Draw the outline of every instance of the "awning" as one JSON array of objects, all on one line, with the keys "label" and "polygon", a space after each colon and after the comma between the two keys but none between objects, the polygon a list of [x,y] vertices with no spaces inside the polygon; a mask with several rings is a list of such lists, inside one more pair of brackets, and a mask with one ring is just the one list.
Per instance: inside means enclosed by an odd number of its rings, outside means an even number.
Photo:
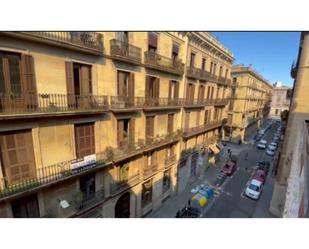
[{"label": "awning", "polygon": [[218,147],[214,144],[210,145],[209,146],[209,147],[211,150],[215,155],[220,153],[220,151]]}]

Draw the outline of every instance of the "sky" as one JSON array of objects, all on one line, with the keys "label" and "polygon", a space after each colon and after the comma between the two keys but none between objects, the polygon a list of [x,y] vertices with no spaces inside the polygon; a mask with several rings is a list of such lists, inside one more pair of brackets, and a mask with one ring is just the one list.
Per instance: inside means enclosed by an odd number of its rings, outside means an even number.
[{"label": "sky", "polygon": [[234,64],[243,64],[247,65],[252,64],[253,69],[254,68],[273,84],[274,82],[279,81],[284,85],[293,86],[293,80],[290,76],[290,70],[293,61],[297,59],[299,44],[300,32],[211,32],[225,47],[232,51],[235,59]]}]

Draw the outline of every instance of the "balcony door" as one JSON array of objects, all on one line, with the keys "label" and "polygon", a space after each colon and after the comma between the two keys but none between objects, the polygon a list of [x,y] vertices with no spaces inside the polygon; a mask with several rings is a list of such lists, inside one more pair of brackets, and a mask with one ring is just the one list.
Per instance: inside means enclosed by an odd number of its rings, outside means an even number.
[{"label": "balcony door", "polygon": [[36,88],[34,72],[34,64],[33,57],[29,55],[20,54],[0,51],[0,112],[6,110],[23,111],[26,109],[34,109],[37,107],[37,103]]},{"label": "balcony door", "polygon": [[86,124],[76,124],[74,128],[75,128],[75,136],[76,156],[78,158],[82,158],[88,155],[91,155],[95,153],[95,143],[94,128],[94,124],[92,123],[88,123]]},{"label": "balcony door", "polygon": [[189,104],[193,104],[194,100],[195,86],[194,84],[189,83],[187,86],[187,88],[186,99]]},{"label": "balcony door", "polygon": [[87,175],[80,178],[80,191],[82,192],[83,196],[84,199],[88,199],[92,198],[95,194],[95,174],[89,174],[91,175]]},{"label": "balcony door", "polygon": [[122,147],[127,145],[130,143],[134,143],[135,122],[135,119],[131,118],[133,119],[123,119],[117,120],[117,142],[119,147]]},{"label": "balcony door", "polygon": [[146,119],[146,140],[151,141],[154,137],[154,123],[155,117],[153,116],[147,116]]},{"label": "balcony door", "polygon": [[169,83],[169,88],[168,97],[170,104],[171,104],[175,103],[176,104],[175,102],[178,100],[179,96],[179,83],[178,81],[170,80]]},{"label": "balcony door", "polygon": [[130,106],[134,104],[134,74],[129,72],[121,71],[117,71],[117,94],[120,102],[121,102],[127,106]]},{"label": "balcony door", "polygon": [[160,79],[157,77],[155,77],[149,76],[147,74],[146,78],[145,93],[146,101],[149,105],[153,105],[156,106],[159,104],[160,86]]},{"label": "balcony door", "polygon": [[156,33],[154,32],[148,32],[148,50],[151,54],[155,54],[157,50],[158,37]]},{"label": "balcony door", "polygon": [[130,43],[129,42],[129,32],[125,31],[121,32],[116,32],[116,39],[126,44]]},{"label": "balcony door", "polygon": [[36,178],[35,165],[34,150],[33,146],[31,130],[25,130],[21,131],[16,131],[1,133],[0,136],[0,141],[1,163],[2,171],[6,180],[6,185],[11,185],[16,184],[22,181],[33,180]]},{"label": "balcony door", "polygon": [[66,69],[67,89],[68,103],[69,107],[74,108],[83,108],[81,109],[87,108],[94,104],[94,100],[92,97],[92,83],[91,66],[83,64],[70,62],[66,62]]}]

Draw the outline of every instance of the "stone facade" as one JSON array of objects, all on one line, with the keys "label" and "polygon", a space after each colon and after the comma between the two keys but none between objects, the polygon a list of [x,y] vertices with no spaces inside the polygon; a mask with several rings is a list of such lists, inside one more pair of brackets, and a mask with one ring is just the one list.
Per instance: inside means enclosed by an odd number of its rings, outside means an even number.
[{"label": "stone facade", "polygon": [[291,88],[284,86],[280,86],[282,87],[274,87],[273,90],[273,94],[271,104],[270,117],[278,119],[280,119],[280,114],[285,110],[289,110],[290,103],[291,97]]},{"label": "stone facade", "polygon": [[177,194],[204,172],[204,164],[211,156],[208,146],[216,144],[222,134],[221,129],[231,90],[231,69],[233,61],[233,54],[206,32],[3,32],[0,35],[0,121],[0,145],[1,149],[0,172],[0,217],[141,217],[159,208],[166,198]]},{"label": "stone facade", "polygon": [[233,66],[231,75],[233,82],[232,81],[233,86],[231,96],[231,100],[228,109],[227,116],[226,135],[229,140],[237,142],[237,141],[247,139],[249,135],[256,133],[262,122],[269,115],[272,90],[272,86],[259,74],[250,66],[246,68],[243,64]]}]

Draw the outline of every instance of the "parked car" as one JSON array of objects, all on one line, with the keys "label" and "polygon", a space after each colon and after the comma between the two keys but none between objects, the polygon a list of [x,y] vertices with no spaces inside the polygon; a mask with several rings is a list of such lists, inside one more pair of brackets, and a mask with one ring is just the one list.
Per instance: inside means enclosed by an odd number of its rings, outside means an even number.
[{"label": "parked car", "polygon": [[253,177],[251,178],[257,180],[261,182],[263,183],[261,184],[264,184],[266,179],[266,172],[264,170],[258,169],[255,173]]},{"label": "parked car", "polygon": [[258,163],[258,170],[262,170],[265,171],[265,172],[267,176],[270,166],[270,162],[264,160],[260,160]]},{"label": "parked car", "polygon": [[228,176],[229,176],[233,175],[237,168],[236,163],[232,161],[230,161],[226,163],[223,168],[223,172]]},{"label": "parked car", "polygon": [[257,200],[259,199],[262,189],[263,185],[262,182],[259,181],[255,179],[252,179],[250,182],[249,186],[246,188],[245,193],[247,197]]},{"label": "parked car", "polygon": [[279,144],[275,142],[271,142],[270,145],[273,145],[271,146],[276,147],[277,150],[278,145]]},{"label": "parked car", "polygon": [[263,139],[259,141],[261,142],[259,143],[266,144],[267,144],[267,141],[264,139]]},{"label": "parked car", "polygon": [[259,143],[257,146],[258,149],[266,149],[266,145],[262,143]]},{"label": "parked car", "polygon": [[281,138],[278,136],[274,136],[273,139],[275,141],[277,141]]},{"label": "parked car", "polygon": [[277,147],[271,144],[269,144],[267,148],[269,150],[274,151],[278,148]]},{"label": "parked car", "polygon": [[275,151],[270,149],[268,149],[265,151],[266,155],[270,156],[274,156],[275,155]]}]

